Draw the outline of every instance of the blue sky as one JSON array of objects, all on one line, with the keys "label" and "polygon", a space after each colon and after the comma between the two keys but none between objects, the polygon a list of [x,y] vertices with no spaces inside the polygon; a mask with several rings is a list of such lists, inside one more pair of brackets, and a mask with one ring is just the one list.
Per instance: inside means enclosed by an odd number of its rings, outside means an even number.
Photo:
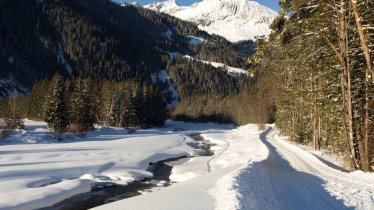
[{"label": "blue sky", "polygon": [[[280,11],[280,9],[278,5],[279,0],[254,0],[252,1],[256,1],[277,11]],[[202,1],[200,0],[177,0],[177,4],[180,5],[191,5],[192,3]],[[136,1],[141,5],[143,5],[151,3],[152,2],[163,1],[165,0],[138,0]],[[129,2],[133,2],[137,0],[115,0],[116,1],[122,3],[125,1]]]}]

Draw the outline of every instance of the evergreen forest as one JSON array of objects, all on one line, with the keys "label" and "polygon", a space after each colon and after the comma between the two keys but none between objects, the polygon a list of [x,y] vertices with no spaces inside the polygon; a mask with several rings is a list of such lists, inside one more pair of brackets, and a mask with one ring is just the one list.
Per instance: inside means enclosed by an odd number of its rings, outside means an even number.
[{"label": "evergreen forest", "polygon": [[273,31],[269,38],[260,37],[257,41],[257,48],[256,53],[251,59],[252,71],[259,75],[264,75],[271,80],[272,85],[265,87],[264,92],[272,92],[274,104],[276,108],[275,121],[282,134],[290,137],[293,141],[313,145],[316,150],[328,149],[345,156],[353,168],[368,171],[372,170],[370,166],[374,165],[374,70],[373,66],[374,52],[374,2],[370,0],[340,0],[336,1],[296,0],[284,0],[279,2],[283,10],[270,27]]}]

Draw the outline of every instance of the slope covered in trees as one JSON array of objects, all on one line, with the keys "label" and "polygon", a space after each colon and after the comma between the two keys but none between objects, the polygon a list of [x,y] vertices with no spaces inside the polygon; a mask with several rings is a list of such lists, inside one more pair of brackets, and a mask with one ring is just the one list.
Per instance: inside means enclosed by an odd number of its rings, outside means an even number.
[{"label": "slope covered in trees", "polygon": [[[199,30],[197,26],[170,16],[132,5],[121,6],[109,0],[40,0],[17,1],[5,0],[0,2],[0,99],[20,94],[25,96],[15,97],[16,106],[23,111],[17,112],[17,116],[9,116],[9,101],[4,100],[1,104],[2,108],[0,117],[19,119],[23,117],[48,121],[56,131],[69,130],[73,131],[88,130],[92,128],[93,123],[122,127],[146,127],[163,124],[166,111],[162,104],[171,101],[168,82],[161,80],[152,80],[160,70],[166,69],[173,72],[178,85],[178,90],[184,95],[206,94],[223,95],[235,94],[239,92],[243,82],[229,76],[221,69],[192,62],[178,65],[178,72],[191,72],[194,76],[205,75],[199,82],[192,80],[181,80],[181,74],[177,74],[166,63],[174,63],[168,53],[176,52],[205,60],[223,63],[232,66],[243,67],[248,66],[243,55],[239,53],[238,47],[219,36],[211,35]],[[204,41],[198,44],[190,43],[194,37]],[[61,75],[58,81],[52,76],[57,73]],[[90,82],[86,84],[87,77]],[[55,92],[49,93],[53,88]]]},{"label": "slope covered in trees", "polygon": [[228,74],[227,70],[223,68],[216,68],[209,64],[202,63],[202,62],[181,57],[177,57],[174,59],[168,61],[167,65],[167,69],[177,89],[182,100],[185,96],[202,95],[221,95],[226,96],[230,94],[234,94],[238,93],[241,89],[246,87],[250,83],[250,79],[245,75],[239,75],[239,77],[235,77]]},{"label": "slope covered in trees", "polygon": [[[283,10],[279,17],[272,24],[273,32],[268,42],[264,39],[259,40],[259,48],[253,59],[254,71],[261,72],[267,71],[272,76],[274,87],[270,89],[274,92],[277,110],[276,115],[276,123],[283,133],[290,136],[294,141],[306,143],[311,142],[316,149],[328,148],[340,153],[347,154],[351,161],[353,168],[369,171],[374,163],[374,97],[373,70],[374,46],[373,15],[374,5],[373,1],[359,0],[320,1],[308,0],[286,0],[280,2]],[[286,13],[290,17],[285,17]]]},{"label": "slope covered in trees", "polygon": [[[151,74],[166,68],[166,61],[163,57],[169,52],[179,52],[203,59],[213,61],[222,62],[232,66],[243,66],[245,59],[237,51],[235,46],[221,37],[209,35],[201,31],[195,25],[164,14],[161,14],[132,5],[120,6],[109,0],[46,0],[42,1],[34,0],[19,1],[5,0],[0,2],[0,81],[0,97],[6,97],[10,95],[8,90],[17,89],[26,92],[30,90],[35,83],[43,79],[50,79],[57,71],[66,78],[89,77],[99,80],[108,80],[121,81],[134,79],[141,82],[149,82]],[[205,41],[199,45],[189,44],[191,36],[202,37]]]}]

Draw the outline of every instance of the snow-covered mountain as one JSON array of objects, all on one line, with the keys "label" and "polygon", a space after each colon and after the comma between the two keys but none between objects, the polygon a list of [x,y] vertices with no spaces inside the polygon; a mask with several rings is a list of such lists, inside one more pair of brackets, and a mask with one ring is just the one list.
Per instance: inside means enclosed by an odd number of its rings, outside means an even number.
[{"label": "snow-covered mountain", "polygon": [[236,42],[249,39],[254,41],[254,37],[260,35],[270,35],[270,30],[269,26],[277,15],[278,13],[273,10],[262,5],[256,2],[245,0],[204,0],[201,2],[196,3],[190,6],[178,6],[175,0],[168,0],[163,2],[157,2],[144,6],[145,8],[169,14],[184,20],[191,21],[198,24],[199,28],[211,34],[216,34],[224,37],[232,42]]}]

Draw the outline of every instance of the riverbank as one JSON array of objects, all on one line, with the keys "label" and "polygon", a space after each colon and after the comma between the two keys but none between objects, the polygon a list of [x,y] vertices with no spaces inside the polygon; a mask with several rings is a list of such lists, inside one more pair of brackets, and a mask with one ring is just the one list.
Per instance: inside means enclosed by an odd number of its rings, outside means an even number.
[{"label": "riverbank", "polygon": [[42,122],[26,121],[26,130],[13,132],[0,143],[1,150],[0,157],[1,172],[0,179],[0,209],[38,209],[48,207],[79,194],[90,192],[93,187],[99,183],[112,183],[116,185],[124,185],[147,178],[151,178],[153,174],[148,169],[150,163],[156,163],[163,160],[185,156],[195,156],[201,151],[187,145],[194,141],[185,135],[196,132],[220,132],[231,129],[232,125],[194,124],[168,121],[165,127],[157,129],[139,130],[133,134],[129,134],[126,130],[110,128],[101,128],[89,133],[83,138],[74,137],[66,139],[62,142],[58,142],[53,139],[53,135]]}]

